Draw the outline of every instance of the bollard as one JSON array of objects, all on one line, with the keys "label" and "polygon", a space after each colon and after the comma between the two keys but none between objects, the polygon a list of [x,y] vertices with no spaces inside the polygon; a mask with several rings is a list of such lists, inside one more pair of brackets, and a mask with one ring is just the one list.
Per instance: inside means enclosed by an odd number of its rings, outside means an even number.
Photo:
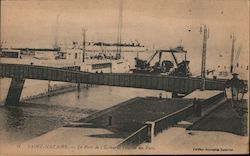
[{"label": "bollard", "polygon": [[198,105],[197,110],[197,115],[199,118],[202,114],[202,106],[200,102],[198,100],[198,104],[196,105]]},{"label": "bollard", "polygon": [[108,116],[108,125],[111,126],[112,126],[112,116]]},{"label": "bollard", "polygon": [[159,94],[159,99],[162,99],[162,93]]},{"label": "bollard", "polygon": [[193,102],[194,108],[194,112],[196,117],[200,117],[201,115],[202,108],[201,105],[200,101],[195,98],[194,98]]}]

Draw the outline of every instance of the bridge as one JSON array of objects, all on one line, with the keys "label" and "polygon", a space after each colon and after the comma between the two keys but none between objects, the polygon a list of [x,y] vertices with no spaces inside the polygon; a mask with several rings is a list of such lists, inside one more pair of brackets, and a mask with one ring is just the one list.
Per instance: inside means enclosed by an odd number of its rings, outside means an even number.
[{"label": "bridge", "polygon": [[163,90],[169,92],[187,94],[197,89],[202,89],[204,84],[206,90],[224,90],[226,80],[214,79],[205,79],[190,77],[179,77],[159,75],[138,74],[122,73],[92,73],[72,70],[68,69],[51,67],[30,65],[12,64],[0,64],[0,77],[5,78],[12,78],[9,90],[7,96],[6,100],[5,105],[11,105],[19,103],[19,101],[22,91],[25,79],[30,79],[43,80],[56,81],[76,83],[91,84],[113,86],[126,87],[139,88],[159,90]]}]

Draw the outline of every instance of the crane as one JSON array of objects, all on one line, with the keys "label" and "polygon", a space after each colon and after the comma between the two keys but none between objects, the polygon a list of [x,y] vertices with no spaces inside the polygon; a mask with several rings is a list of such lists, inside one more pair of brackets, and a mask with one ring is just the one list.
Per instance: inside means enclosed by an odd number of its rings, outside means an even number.
[{"label": "crane", "polygon": [[[187,51],[182,47],[181,46],[177,46],[176,48],[165,49],[157,50],[156,51],[148,60],[144,60],[137,58],[135,58],[136,62],[136,66],[135,64],[136,69],[133,69],[133,72],[136,73],[147,72],[151,73],[151,72],[160,74],[161,73],[168,72],[172,75],[188,76],[189,72],[188,65],[189,61],[186,60],[186,55]],[[173,58],[177,68],[171,72],[170,71],[174,66],[173,62],[169,60],[165,60],[161,61],[162,55],[164,53],[169,53],[171,54]],[[178,61],[175,55],[176,53],[180,53],[185,54],[185,60],[181,61],[183,62],[178,62]],[[154,59],[157,54],[159,54],[158,62],[156,62],[154,66],[150,66],[151,61]]]}]

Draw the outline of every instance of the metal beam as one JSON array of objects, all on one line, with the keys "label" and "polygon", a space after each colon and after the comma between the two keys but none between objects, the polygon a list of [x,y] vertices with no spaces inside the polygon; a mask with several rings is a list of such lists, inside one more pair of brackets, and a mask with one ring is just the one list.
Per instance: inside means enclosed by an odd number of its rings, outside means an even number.
[{"label": "metal beam", "polygon": [[[41,66],[28,65],[8,64],[0,64],[0,77],[4,77],[24,79],[31,79],[44,80],[57,81],[77,83],[94,84],[99,85],[118,86],[123,87],[142,88],[147,89],[162,90],[170,92],[188,93],[196,89],[202,88],[202,78],[186,77],[182,77],[168,76],[158,75],[138,74],[116,73],[91,73],[78,71],[74,71],[65,69],[51,67]],[[205,89],[214,90],[224,90],[226,80],[221,80],[205,79],[206,83]]]}]

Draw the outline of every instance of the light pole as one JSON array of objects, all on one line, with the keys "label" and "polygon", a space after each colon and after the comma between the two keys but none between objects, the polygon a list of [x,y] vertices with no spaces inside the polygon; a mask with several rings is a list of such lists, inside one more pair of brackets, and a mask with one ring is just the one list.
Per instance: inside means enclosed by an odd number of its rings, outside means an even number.
[{"label": "light pole", "polygon": [[[202,90],[205,90],[205,83],[206,75],[205,77],[206,71],[205,73],[206,67],[205,69],[206,65],[206,54],[207,40],[209,36],[209,31],[206,26],[207,25],[203,25],[203,42],[202,53],[202,57],[201,72],[201,79],[203,80],[202,85]],[[200,32],[202,33],[202,28],[201,26]]]},{"label": "light pole", "polygon": [[226,82],[226,86],[231,88],[231,93],[233,108],[236,108],[237,111],[239,107],[240,102],[241,103],[242,103],[244,96],[244,95],[247,91],[247,86],[244,82],[244,81],[239,79],[237,73],[233,73],[233,78],[229,80]]}]

